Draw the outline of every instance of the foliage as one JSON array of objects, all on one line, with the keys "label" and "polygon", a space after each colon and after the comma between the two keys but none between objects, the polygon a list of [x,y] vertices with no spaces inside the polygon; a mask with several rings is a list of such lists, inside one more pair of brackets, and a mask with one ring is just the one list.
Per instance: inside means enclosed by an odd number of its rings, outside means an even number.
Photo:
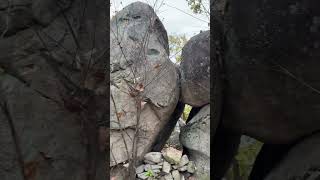
[{"label": "foliage", "polygon": [[207,14],[209,13],[207,9],[206,10],[206,5],[209,4],[208,0],[185,0],[187,1],[189,6],[190,6],[190,9],[194,12],[192,13],[199,14],[205,14],[203,13]]},{"label": "foliage", "polygon": [[[238,153],[235,158],[238,164],[239,171],[241,179],[248,179],[249,176],[256,157],[258,154],[262,146],[262,143],[258,141],[256,141],[256,142],[250,145],[245,147],[239,148]],[[236,177],[238,176],[233,174],[232,174],[234,166],[228,171],[229,177]],[[231,179],[227,178],[229,179],[227,180],[231,180]],[[235,178],[232,178],[232,179],[233,180]]]},{"label": "foliage", "polygon": [[150,168],[146,173],[145,171],[145,175],[148,177],[154,177],[154,174],[152,170]]},{"label": "foliage", "polygon": [[176,62],[181,62],[181,53],[182,49],[187,42],[188,40],[185,35],[169,35],[169,48],[171,56],[172,57],[176,59]]},{"label": "foliage", "polygon": [[184,110],[182,116],[183,120],[186,121],[189,115],[192,108],[190,105],[185,105]]}]

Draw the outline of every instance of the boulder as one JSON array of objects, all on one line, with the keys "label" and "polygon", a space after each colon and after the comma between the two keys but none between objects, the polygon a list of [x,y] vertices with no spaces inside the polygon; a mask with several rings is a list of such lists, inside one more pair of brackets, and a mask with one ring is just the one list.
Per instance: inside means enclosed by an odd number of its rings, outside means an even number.
[{"label": "boulder", "polygon": [[[127,6],[116,14],[111,20],[110,25],[110,57],[111,78],[110,91],[110,149],[112,153],[110,164],[112,166],[125,161],[131,158],[133,144],[135,144],[138,159],[142,159],[145,153],[149,152],[154,144],[159,133],[165,126],[169,120],[177,104],[179,97],[179,79],[178,74],[174,65],[169,59],[169,53],[167,33],[161,22],[151,6],[141,2],[136,2]],[[137,107],[141,107],[141,111],[137,111]]]},{"label": "boulder", "polygon": [[241,1],[235,0],[230,0],[224,16],[224,24],[226,44],[224,51],[224,66],[226,82],[223,121],[224,126],[267,143],[280,144],[291,143],[302,137],[320,129],[320,110],[318,106],[320,99],[319,93],[320,85],[319,61],[320,53],[320,38],[319,34],[320,20],[320,1],[316,0],[258,0],[254,1],[248,0]]},{"label": "boulder", "polygon": [[195,175],[199,178],[208,178],[210,174],[210,105],[206,105],[183,127],[181,129],[180,140],[187,152],[188,156],[190,160],[194,161],[197,170]]},{"label": "boulder", "polygon": [[283,156],[282,160],[278,163],[277,163],[276,167],[272,169],[264,180],[274,180],[297,179],[306,179],[315,180],[320,178],[320,133],[316,133],[299,141],[296,145],[291,148],[287,154]]},{"label": "boulder", "polygon": [[182,60],[180,65],[181,81],[181,101],[192,106],[199,107],[209,103],[210,99],[210,31],[205,31],[191,38],[182,49]]}]

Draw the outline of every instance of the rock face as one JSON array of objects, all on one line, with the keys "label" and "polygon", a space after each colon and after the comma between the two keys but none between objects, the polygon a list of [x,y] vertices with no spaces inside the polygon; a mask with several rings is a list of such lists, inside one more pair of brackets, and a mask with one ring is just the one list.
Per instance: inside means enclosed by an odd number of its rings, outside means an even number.
[{"label": "rock face", "polygon": [[180,140],[182,144],[186,149],[189,156],[190,160],[194,161],[197,168],[196,176],[200,179],[203,178],[209,178],[210,170],[210,105],[206,105],[183,127],[181,129]]},{"label": "rock face", "polygon": [[319,74],[320,40],[319,32],[320,22],[320,0],[285,0],[281,1],[275,0],[259,0],[255,1],[247,0],[242,1],[230,0],[225,16],[225,26],[227,49],[225,49],[225,57],[226,91],[226,97],[223,122],[225,126],[267,143],[289,143],[320,129],[320,123],[319,119],[320,111],[318,107],[319,101],[320,78]]},{"label": "rock face", "polygon": [[[0,46],[0,142],[0,176],[2,180],[19,180],[23,179],[44,180],[75,179],[81,180],[88,179],[99,180],[106,179],[106,165],[105,152],[98,149],[106,144],[100,144],[97,138],[99,132],[107,133],[105,130],[97,131],[102,122],[106,125],[107,116],[106,112],[108,95],[103,91],[107,88],[105,76],[106,58],[104,54],[107,35],[105,31],[106,27],[105,18],[106,6],[104,0],[87,1],[86,10],[83,14],[82,0],[64,1],[58,3],[54,0],[20,0],[18,1],[0,1],[0,29],[1,33]],[[105,140],[106,134],[101,135]],[[90,69],[88,65],[91,61]]]},{"label": "rock face", "polygon": [[304,139],[296,145],[291,148],[291,149],[278,164],[276,168],[273,169],[265,179],[266,180],[272,180],[295,179],[320,179],[320,154],[319,156],[320,148],[320,134],[318,133]]},{"label": "rock face", "polygon": [[205,31],[191,38],[183,48],[182,53],[182,61],[180,66],[181,78],[181,98],[183,102],[192,106],[199,107],[209,103],[210,97],[210,31]]},{"label": "rock face", "polygon": [[[134,136],[140,137],[136,139],[137,155],[139,159],[142,159],[143,155],[151,150],[152,146],[155,142],[157,136],[167,123],[177,104],[179,97],[179,77],[174,65],[169,59],[168,39],[165,29],[157,16],[151,6],[140,2],[136,2],[129,5],[115,15],[111,21],[110,28],[110,57],[111,75],[110,104],[111,108],[110,123],[111,130],[110,137],[111,160],[109,165],[113,166],[130,158],[133,146]],[[136,108],[141,106],[141,111]]]}]

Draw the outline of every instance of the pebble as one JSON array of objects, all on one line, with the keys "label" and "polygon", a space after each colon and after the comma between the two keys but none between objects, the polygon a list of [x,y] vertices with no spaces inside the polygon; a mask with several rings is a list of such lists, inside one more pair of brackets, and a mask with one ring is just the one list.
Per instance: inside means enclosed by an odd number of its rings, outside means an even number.
[{"label": "pebble", "polygon": [[180,180],[181,179],[180,174],[181,173],[177,170],[173,170],[175,171],[171,171],[173,172],[171,173],[174,180]]},{"label": "pebble", "polygon": [[162,171],[166,173],[170,173],[171,169],[171,164],[166,161],[164,161],[163,164]]},{"label": "pebble", "polygon": [[162,160],[162,154],[159,152],[151,152],[147,153],[144,157],[144,160],[150,161],[154,163],[160,163]]}]

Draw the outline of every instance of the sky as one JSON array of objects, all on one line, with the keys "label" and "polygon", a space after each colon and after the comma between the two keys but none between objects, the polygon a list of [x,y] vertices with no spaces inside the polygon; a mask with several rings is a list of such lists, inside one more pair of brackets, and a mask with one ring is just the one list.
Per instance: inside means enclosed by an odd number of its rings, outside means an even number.
[{"label": "sky", "polygon": [[[158,2],[155,9],[157,14],[166,28],[168,35],[186,35],[187,39],[197,34],[202,30],[208,30],[209,17],[205,15],[198,15],[193,13],[190,9],[186,0],[140,0],[142,2],[149,3],[152,7],[156,1]],[[114,15],[115,10],[118,11],[129,4],[138,0],[111,0],[110,16]],[[207,8],[205,8],[209,10],[209,5],[204,3]]]}]

